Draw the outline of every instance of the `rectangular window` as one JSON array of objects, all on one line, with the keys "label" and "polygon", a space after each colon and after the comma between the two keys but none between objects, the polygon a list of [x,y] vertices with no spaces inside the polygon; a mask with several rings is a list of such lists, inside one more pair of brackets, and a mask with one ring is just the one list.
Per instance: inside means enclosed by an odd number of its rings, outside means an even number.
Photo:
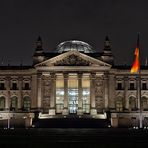
[{"label": "rectangular window", "polygon": [[122,84],[123,83],[119,82],[117,84],[117,90],[122,90]]},{"label": "rectangular window", "polygon": [[0,85],[0,90],[4,90],[5,88],[5,86],[3,82],[1,82]]},{"label": "rectangular window", "polygon": [[17,90],[17,83],[12,83],[12,90]]},{"label": "rectangular window", "polygon": [[147,88],[146,83],[142,83],[142,90],[146,90]]},{"label": "rectangular window", "polygon": [[17,90],[17,84],[16,83],[12,83],[12,88],[13,90]]},{"label": "rectangular window", "polygon": [[73,74],[71,74],[70,76],[69,74],[68,83],[68,94],[69,108],[69,112],[72,113],[76,113],[78,108],[78,80],[77,75]]},{"label": "rectangular window", "polygon": [[27,96],[23,98],[23,102],[24,100],[23,105],[25,111],[29,111],[31,106],[30,98]]},{"label": "rectangular window", "polygon": [[135,83],[130,83],[130,88],[128,89],[133,90],[135,89],[134,84]]},{"label": "rectangular window", "polygon": [[82,81],[82,99],[83,109],[83,113],[89,113],[90,111],[90,81],[89,76],[83,76]]},{"label": "rectangular window", "polygon": [[29,87],[29,83],[27,81],[25,84],[25,90],[29,90],[30,88]]},{"label": "rectangular window", "polygon": [[63,79],[62,75],[57,75],[56,82],[56,113],[62,113],[64,106],[64,77]]}]

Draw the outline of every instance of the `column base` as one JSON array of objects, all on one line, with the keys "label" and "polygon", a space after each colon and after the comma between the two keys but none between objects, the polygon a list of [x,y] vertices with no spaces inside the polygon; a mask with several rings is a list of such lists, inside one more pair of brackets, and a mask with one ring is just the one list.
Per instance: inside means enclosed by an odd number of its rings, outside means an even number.
[{"label": "column base", "polygon": [[55,115],[55,109],[49,109],[49,115]]},{"label": "column base", "polygon": [[118,115],[116,113],[112,113],[111,116],[111,126],[115,128],[118,127]]},{"label": "column base", "polygon": [[92,116],[97,115],[97,110],[93,108],[93,109],[90,110],[90,113]]},{"label": "column base", "polygon": [[33,118],[29,117],[25,119],[25,127],[27,128],[32,126],[32,119]]},{"label": "column base", "polygon": [[62,114],[63,115],[68,115],[69,114],[68,109],[64,108],[66,109],[63,109]]}]

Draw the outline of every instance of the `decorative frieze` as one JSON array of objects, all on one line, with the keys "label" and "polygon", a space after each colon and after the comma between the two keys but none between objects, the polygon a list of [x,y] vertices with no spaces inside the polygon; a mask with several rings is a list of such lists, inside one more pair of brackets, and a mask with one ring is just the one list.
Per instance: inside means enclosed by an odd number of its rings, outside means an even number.
[{"label": "decorative frieze", "polygon": [[70,55],[64,59],[58,60],[60,61],[55,61],[57,62],[53,65],[58,66],[56,65],[61,66],[83,66],[81,65],[86,66],[92,65],[91,64],[91,63],[81,58],[80,57],[73,54],[71,55]]},{"label": "decorative frieze", "polygon": [[43,81],[42,85],[43,89],[41,90],[43,90],[43,94],[42,105],[43,109],[45,112],[49,110],[50,106],[51,91],[52,90],[51,86],[52,88],[51,83],[51,79],[49,75],[45,75],[44,77],[43,75],[43,80],[41,81]]},{"label": "decorative frieze", "polygon": [[95,101],[97,110],[100,111],[104,108],[103,92],[103,80],[102,76],[97,76],[95,80],[95,88],[94,86],[95,90]]}]

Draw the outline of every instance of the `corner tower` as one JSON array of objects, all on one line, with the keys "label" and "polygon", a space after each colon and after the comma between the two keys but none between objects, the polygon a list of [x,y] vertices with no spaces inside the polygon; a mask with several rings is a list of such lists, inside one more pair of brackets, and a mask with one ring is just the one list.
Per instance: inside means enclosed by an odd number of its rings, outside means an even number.
[{"label": "corner tower", "polygon": [[44,52],[42,46],[42,40],[40,36],[39,36],[36,42],[36,47],[35,51],[33,55],[33,65],[34,65],[43,61],[44,61]]},{"label": "corner tower", "polygon": [[105,39],[103,53],[101,57],[103,61],[108,63],[112,65],[114,64],[114,59],[111,49],[111,43],[107,35]]}]

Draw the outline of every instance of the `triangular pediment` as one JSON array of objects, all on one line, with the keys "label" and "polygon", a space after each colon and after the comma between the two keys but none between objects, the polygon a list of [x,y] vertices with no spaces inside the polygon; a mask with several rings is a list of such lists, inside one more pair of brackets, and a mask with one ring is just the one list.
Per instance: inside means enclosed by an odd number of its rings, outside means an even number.
[{"label": "triangular pediment", "polygon": [[36,67],[41,66],[104,66],[111,67],[111,65],[102,61],[89,56],[84,54],[77,51],[71,51],[64,53],[52,58],[47,60],[35,65]]}]

